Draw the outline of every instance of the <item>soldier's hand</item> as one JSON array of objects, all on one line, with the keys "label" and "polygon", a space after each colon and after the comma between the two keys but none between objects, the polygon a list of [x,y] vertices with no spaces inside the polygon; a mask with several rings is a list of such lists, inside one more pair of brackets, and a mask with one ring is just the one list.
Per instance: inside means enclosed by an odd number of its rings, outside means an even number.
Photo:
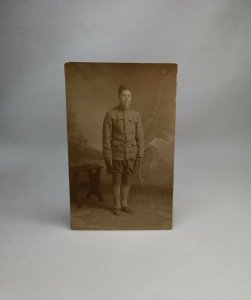
[{"label": "soldier's hand", "polygon": [[112,160],[105,160],[106,168],[107,173],[110,174],[112,173]]},{"label": "soldier's hand", "polygon": [[141,165],[143,164],[143,158],[137,158],[136,160],[136,164]]}]

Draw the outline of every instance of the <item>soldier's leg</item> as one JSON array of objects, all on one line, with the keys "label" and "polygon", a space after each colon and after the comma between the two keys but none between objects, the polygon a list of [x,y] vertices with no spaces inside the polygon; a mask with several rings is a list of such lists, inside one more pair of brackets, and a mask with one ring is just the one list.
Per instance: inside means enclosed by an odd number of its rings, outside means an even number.
[{"label": "soldier's leg", "polygon": [[122,178],[122,185],[121,189],[122,203],[122,209],[128,213],[133,213],[132,209],[128,207],[128,199],[130,190],[131,182],[131,177],[134,172],[135,167],[135,160],[128,160],[125,162],[124,169],[124,170]]},{"label": "soldier's leg", "polygon": [[113,174],[112,177],[112,183],[113,195],[114,203],[114,207],[119,208],[120,208],[120,191],[121,179],[121,175],[117,175]]},{"label": "soldier's leg", "polygon": [[123,174],[122,181],[121,193],[122,207],[124,207],[128,206],[128,199],[130,190],[131,176],[130,174]]},{"label": "soldier's leg", "polygon": [[114,203],[114,207],[118,209],[120,209],[121,206],[120,201],[120,190],[121,182],[122,170],[122,166],[121,161],[113,160],[112,165],[112,184]]}]

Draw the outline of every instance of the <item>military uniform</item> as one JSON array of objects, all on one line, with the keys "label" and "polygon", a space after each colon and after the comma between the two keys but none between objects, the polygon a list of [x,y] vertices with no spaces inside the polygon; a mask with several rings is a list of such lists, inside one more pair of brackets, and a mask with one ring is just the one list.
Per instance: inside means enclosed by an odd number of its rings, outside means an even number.
[{"label": "military uniform", "polygon": [[114,203],[114,209],[113,213],[116,215],[120,215],[120,209],[127,213],[133,213],[132,209],[128,206],[128,197],[130,188],[131,174],[134,174],[136,159],[139,161],[143,158],[144,151],[143,150],[143,128],[140,113],[136,111],[129,109],[129,107],[131,100],[131,88],[123,84],[118,87],[118,93],[120,100],[120,104],[107,112],[104,119],[103,126],[103,155],[106,165],[107,172],[112,175],[112,179]]},{"label": "military uniform", "polygon": [[107,112],[104,119],[103,128],[103,156],[105,161],[134,161],[138,158],[143,158],[144,154],[143,128],[140,113],[134,110],[129,109],[123,110],[120,105],[118,105],[112,109]]}]

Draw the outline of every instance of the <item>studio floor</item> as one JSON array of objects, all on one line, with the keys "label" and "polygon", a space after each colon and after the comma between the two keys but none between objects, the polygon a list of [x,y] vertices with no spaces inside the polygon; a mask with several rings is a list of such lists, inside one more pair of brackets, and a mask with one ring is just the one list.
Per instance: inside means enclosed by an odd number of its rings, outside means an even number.
[{"label": "studio floor", "polygon": [[149,187],[132,187],[130,193],[129,204],[132,208],[134,213],[130,214],[123,212],[119,215],[113,215],[112,211],[113,205],[113,200],[111,187],[106,187],[102,186],[101,190],[103,197],[103,201],[101,202],[97,200],[93,195],[87,200],[84,196],[86,191],[80,191],[79,196],[81,203],[81,208],[78,207],[77,203],[71,203],[71,225],[72,229],[102,230],[103,229],[109,230],[124,229],[124,230],[131,229],[171,229],[172,221],[172,201],[171,192],[163,188]]}]

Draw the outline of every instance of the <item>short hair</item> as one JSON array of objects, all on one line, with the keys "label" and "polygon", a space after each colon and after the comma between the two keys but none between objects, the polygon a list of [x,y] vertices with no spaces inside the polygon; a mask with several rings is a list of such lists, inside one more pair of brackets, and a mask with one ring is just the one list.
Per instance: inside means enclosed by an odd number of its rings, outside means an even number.
[{"label": "short hair", "polygon": [[132,91],[131,87],[126,84],[120,84],[118,88],[118,95],[119,95],[123,92],[121,91],[128,90],[132,93]]}]

